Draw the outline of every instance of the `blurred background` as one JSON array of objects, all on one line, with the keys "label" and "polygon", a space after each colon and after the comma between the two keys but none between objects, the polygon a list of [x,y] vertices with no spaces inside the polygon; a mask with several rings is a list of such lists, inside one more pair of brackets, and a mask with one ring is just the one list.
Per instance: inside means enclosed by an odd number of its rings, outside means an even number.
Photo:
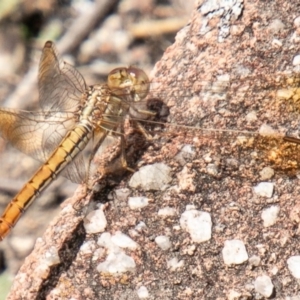
[{"label": "blurred background", "polygon": [[[139,66],[149,73],[155,64],[160,58],[167,47],[173,43],[176,33],[187,24],[194,4],[193,0],[167,0],[163,1],[145,0],[125,0],[121,1],[111,0],[47,0],[12,0],[8,1],[0,1],[0,96],[1,106],[28,110],[35,109],[38,104],[37,79],[37,68],[43,45],[48,40],[54,40],[59,53],[63,59],[76,66],[84,77],[88,85],[104,81],[107,75],[113,68],[131,65]],[[77,186],[60,177],[43,194],[22,218],[9,237],[0,243],[0,300],[5,298],[14,276],[26,256],[30,253],[37,237],[42,235],[47,225],[60,210],[59,204],[74,192]],[[0,213],[2,213],[7,204],[34,172],[38,165],[34,160],[12,148],[0,138]]]}]

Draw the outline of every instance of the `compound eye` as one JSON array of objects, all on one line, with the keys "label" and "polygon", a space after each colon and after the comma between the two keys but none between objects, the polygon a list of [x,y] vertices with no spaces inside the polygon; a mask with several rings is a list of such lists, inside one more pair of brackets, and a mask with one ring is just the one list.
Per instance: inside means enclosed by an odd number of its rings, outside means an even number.
[{"label": "compound eye", "polygon": [[134,82],[133,88],[136,94],[138,95],[139,99],[140,100],[146,97],[149,91],[150,86],[149,79],[145,72],[141,69],[135,67],[132,67],[128,68],[128,73],[130,76],[132,82]]},{"label": "compound eye", "polygon": [[138,68],[134,67],[130,67],[128,68],[117,68],[113,70],[109,73],[107,83],[109,87],[113,92],[115,94],[119,96],[126,95],[131,95],[134,101],[139,101],[147,96],[150,86],[148,77],[144,71]]},{"label": "compound eye", "polygon": [[122,89],[126,87],[126,85],[124,84],[128,78],[127,68],[115,68],[109,73],[107,83],[109,87],[111,90],[115,90]]}]

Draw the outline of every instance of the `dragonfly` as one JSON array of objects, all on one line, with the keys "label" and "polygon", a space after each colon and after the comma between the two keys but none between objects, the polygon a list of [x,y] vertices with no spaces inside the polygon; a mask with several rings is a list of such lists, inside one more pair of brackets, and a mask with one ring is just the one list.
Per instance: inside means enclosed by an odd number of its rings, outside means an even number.
[{"label": "dragonfly", "polygon": [[[134,67],[114,69],[109,73],[107,83],[100,85],[87,86],[83,77],[74,67],[60,60],[53,42],[47,41],[44,46],[39,65],[38,82],[40,111],[33,112],[27,111],[19,111],[7,108],[0,108],[0,130],[1,136],[19,150],[42,162],[41,166],[8,205],[0,218],[0,241],[6,237],[25,211],[47,186],[61,173],[70,180],[77,183],[85,182],[89,172],[92,157],[108,135],[114,133],[120,137],[122,146],[123,138],[121,119],[132,114],[149,116],[155,114],[149,110],[134,107],[134,105],[146,97],[149,90],[149,80],[143,70]],[[85,163],[82,151],[86,148],[90,141],[92,146],[89,162]],[[121,157],[122,165],[126,168],[131,169],[127,165],[124,150],[122,150]],[[138,121],[134,121],[136,127],[143,131],[142,126]]]}]

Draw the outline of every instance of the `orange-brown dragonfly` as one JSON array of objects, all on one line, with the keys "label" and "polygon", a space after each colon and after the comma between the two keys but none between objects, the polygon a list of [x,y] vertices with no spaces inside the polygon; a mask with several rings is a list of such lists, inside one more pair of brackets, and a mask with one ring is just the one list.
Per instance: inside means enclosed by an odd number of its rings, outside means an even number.
[{"label": "orange-brown dragonfly", "polygon": [[[149,83],[146,74],[138,68],[121,68],[115,69],[110,73],[106,84],[87,87],[82,75],[72,66],[59,60],[53,42],[47,41],[44,46],[39,66],[38,84],[39,88],[39,100],[41,111],[36,112],[20,111],[4,108],[0,108],[0,130],[2,137],[10,142],[14,147],[40,161],[44,163],[8,205],[0,218],[0,240],[4,239],[17,222],[21,215],[45,188],[55,179],[57,175],[64,171],[64,176],[77,183],[84,182],[90,167],[84,164],[82,151],[92,139],[92,155],[96,152],[108,134],[119,130],[119,137],[123,138],[120,120],[125,116],[129,116],[133,112],[147,115],[152,113],[140,108],[134,109],[132,105],[145,97],[149,89]],[[127,163],[123,158],[125,168]],[[137,126],[142,127],[135,121]]]}]

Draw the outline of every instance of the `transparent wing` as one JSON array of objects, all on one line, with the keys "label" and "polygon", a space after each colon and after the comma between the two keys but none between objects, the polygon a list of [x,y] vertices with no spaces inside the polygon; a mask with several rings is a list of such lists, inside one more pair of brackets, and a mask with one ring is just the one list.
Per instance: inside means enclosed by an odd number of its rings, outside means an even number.
[{"label": "transparent wing", "polygon": [[86,161],[87,161],[83,153],[79,153],[67,167],[63,170],[62,175],[63,176],[67,178],[71,181],[75,183],[81,183],[86,181],[87,177],[86,178],[87,173],[87,169],[88,167]]},{"label": "transparent wing", "polygon": [[45,45],[43,49],[39,67],[38,86],[39,84],[40,105],[43,111],[59,112],[64,111],[73,112],[77,110],[82,95],[86,89],[86,85],[83,77],[75,68],[65,62],[59,61],[58,56],[53,43],[48,41]]},{"label": "transparent wing", "polygon": [[[45,116],[43,112],[36,112],[18,111],[10,109],[0,109],[0,135],[13,146],[22,152],[42,162],[46,161],[47,159],[56,148],[69,130],[73,127],[76,121],[72,113],[52,113]],[[87,166],[84,161],[83,154],[79,154],[70,164],[62,174],[73,182],[80,183],[85,179]]]},{"label": "transparent wing", "polygon": [[10,109],[0,109],[0,130],[1,136],[12,144],[16,148],[22,152],[29,155],[38,160],[45,161],[57,146],[70,128],[74,125],[74,119],[70,113],[60,113],[48,115],[46,119],[42,112],[36,112],[18,111]]}]

